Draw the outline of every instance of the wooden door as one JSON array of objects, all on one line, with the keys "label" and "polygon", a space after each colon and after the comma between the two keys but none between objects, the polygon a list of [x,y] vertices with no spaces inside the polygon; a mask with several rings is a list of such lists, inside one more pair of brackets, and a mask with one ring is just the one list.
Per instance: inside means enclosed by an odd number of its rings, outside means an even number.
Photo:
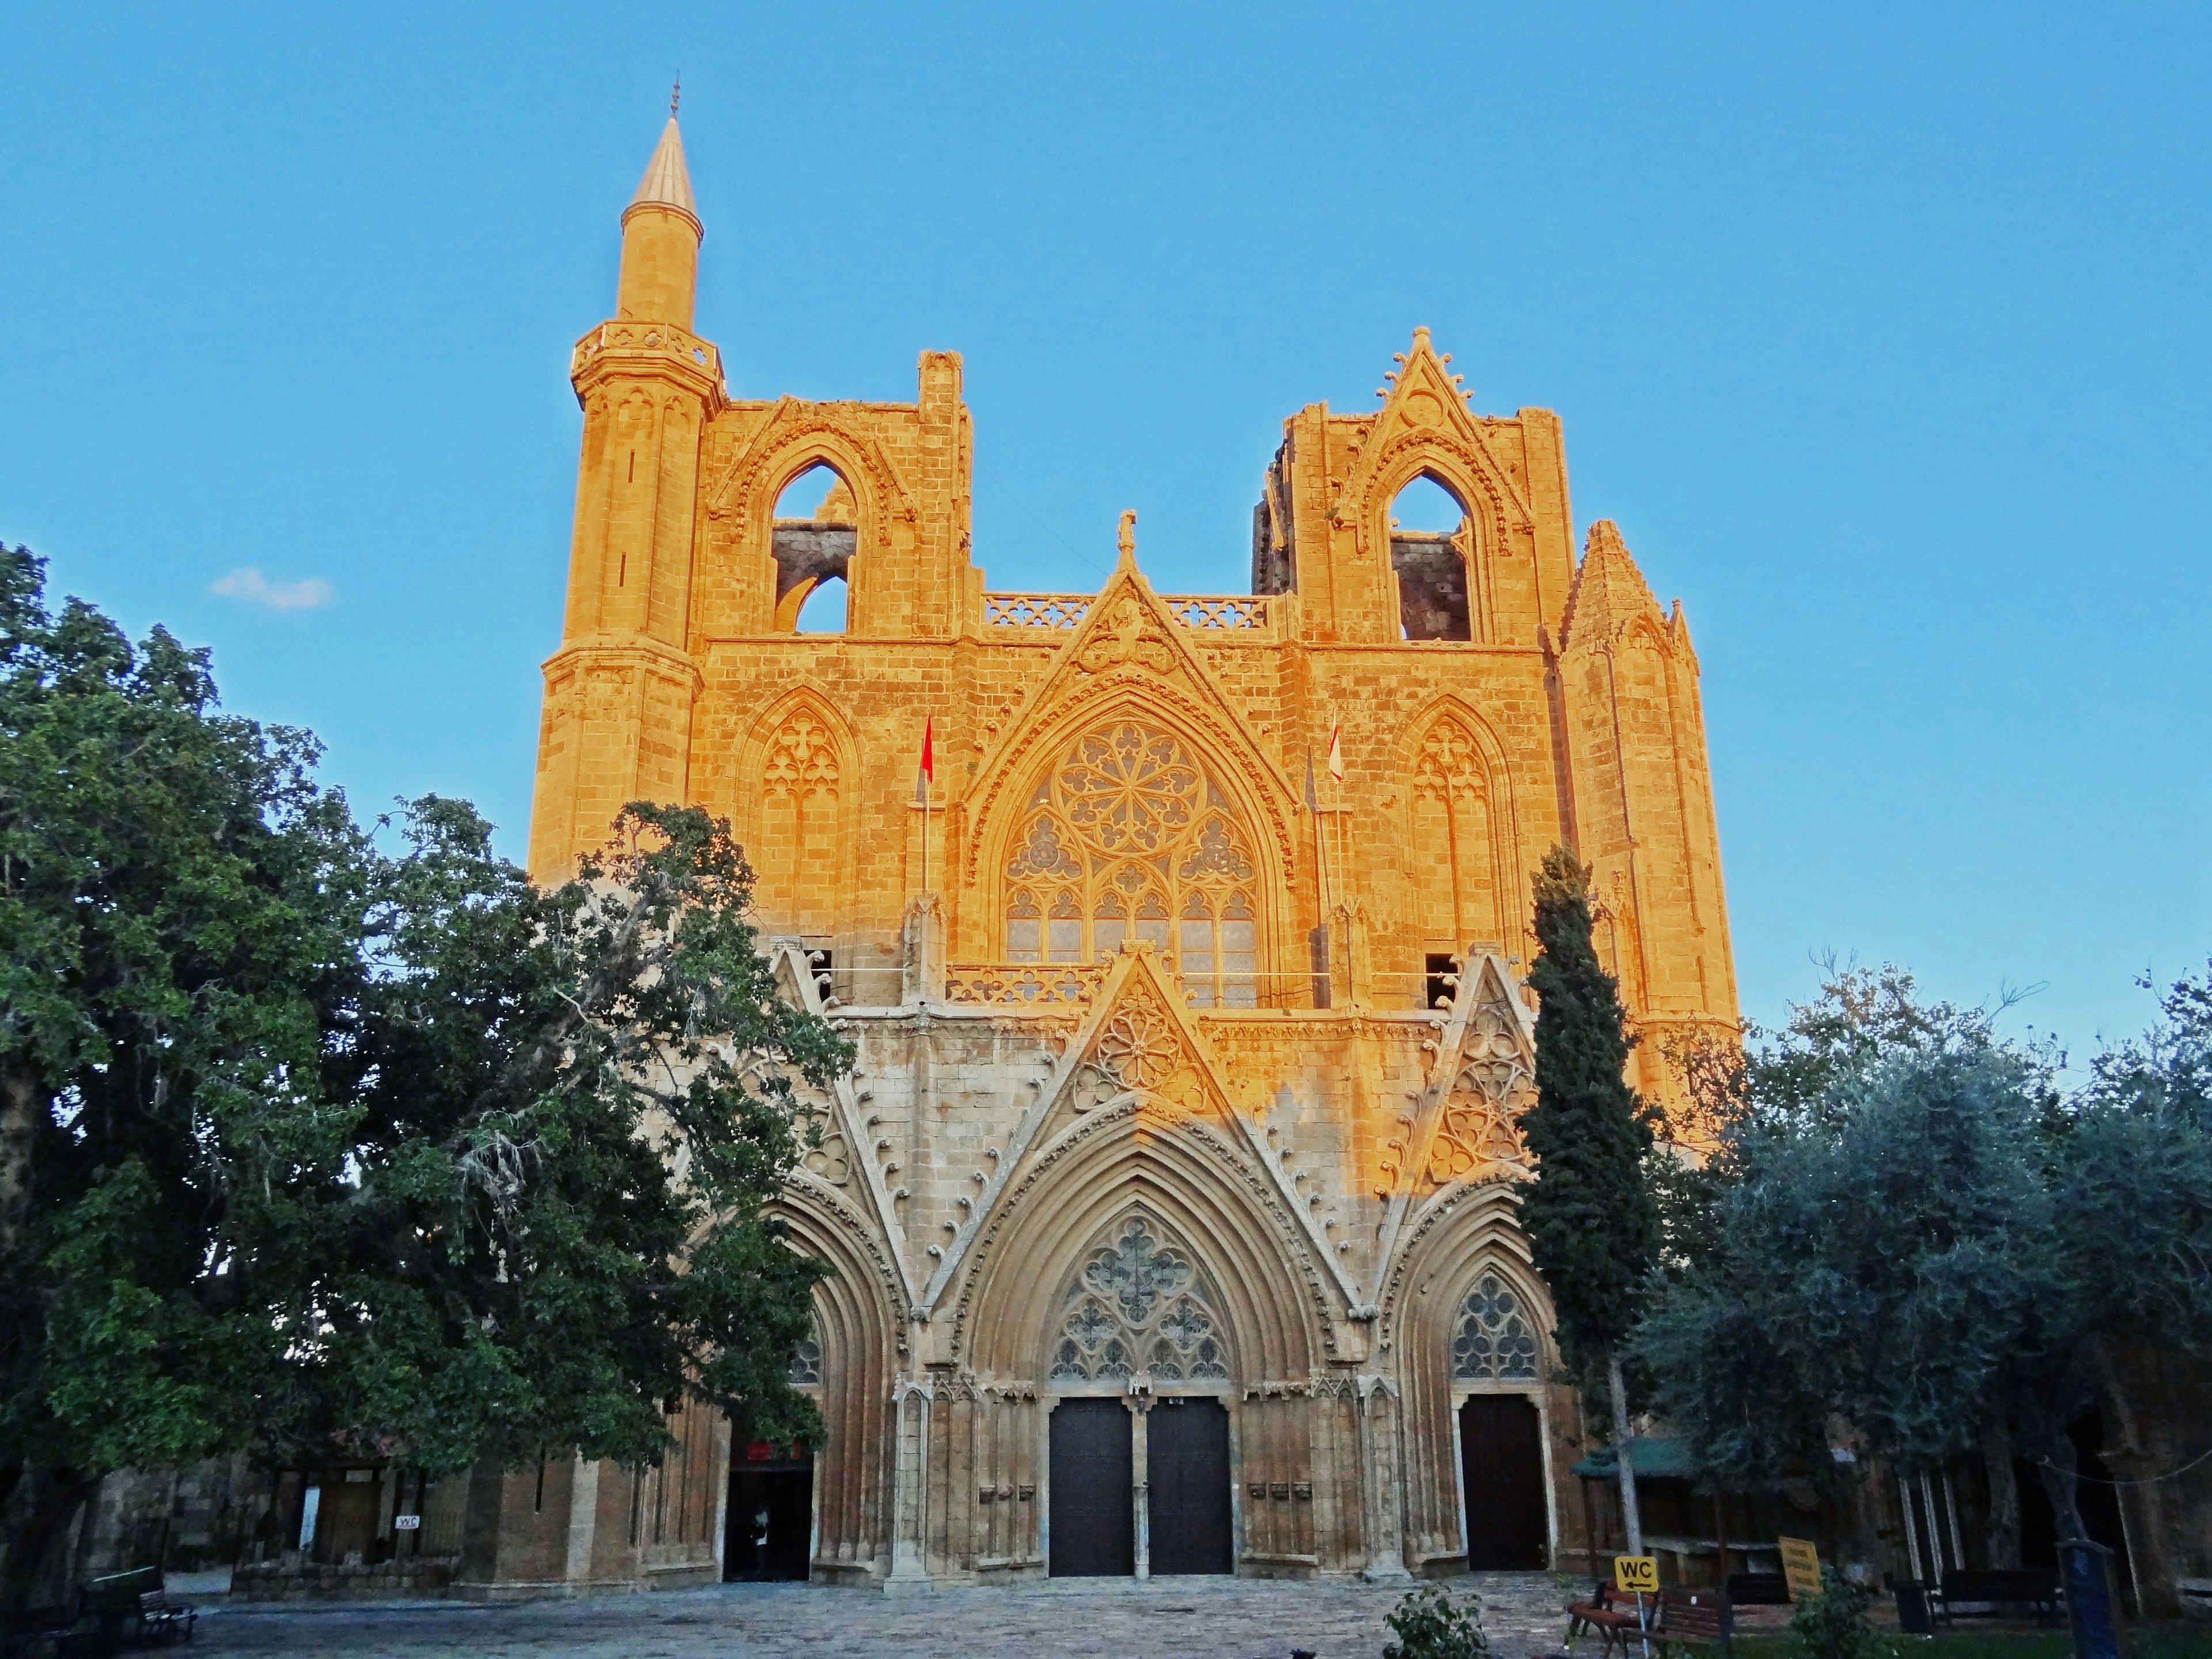
[{"label": "wooden door", "polygon": [[1475,1395],[1465,1401],[1460,1416],[1468,1565],[1474,1571],[1535,1571],[1547,1567],[1547,1517],[1539,1412],[1534,1401],[1521,1395]]},{"label": "wooden door", "polygon": [[1049,1436],[1048,1572],[1052,1577],[1130,1576],[1134,1572],[1133,1468],[1131,1416],[1119,1399],[1062,1399],[1052,1411]]},{"label": "wooden door", "polygon": [[1157,1400],[1148,1414],[1149,1562],[1152,1575],[1231,1573],[1233,1566],[1228,1413],[1218,1400],[1168,1397]]}]

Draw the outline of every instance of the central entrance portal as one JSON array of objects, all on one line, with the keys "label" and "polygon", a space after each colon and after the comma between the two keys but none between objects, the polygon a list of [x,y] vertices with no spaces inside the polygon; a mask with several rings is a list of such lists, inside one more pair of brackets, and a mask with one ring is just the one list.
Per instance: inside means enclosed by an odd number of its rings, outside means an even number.
[{"label": "central entrance portal", "polygon": [[1053,1577],[1132,1576],[1135,1569],[1132,1415],[1119,1399],[1078,1398],[1060,1400],[1051,1413],[1049,1435],[1048,1574]]},{"label": "central entrance portal", "polygon": [[1540,1415],[1534,1402],[1519,1394],[1475,1395],[1468,1398],[1460,1413],[1468,1566],[1472,1571],[1535,1571],[1547,1566],[1547,1517]]},{"label": "central entrance portal", "polygon": [[1152,1575],[1230,1574],[1233,1570],[1228,1413],[1218,1400],[1169,1396],[1157,1400],[1147,1415],[1147,1469],[1149,1486],[1149,1569]]}]

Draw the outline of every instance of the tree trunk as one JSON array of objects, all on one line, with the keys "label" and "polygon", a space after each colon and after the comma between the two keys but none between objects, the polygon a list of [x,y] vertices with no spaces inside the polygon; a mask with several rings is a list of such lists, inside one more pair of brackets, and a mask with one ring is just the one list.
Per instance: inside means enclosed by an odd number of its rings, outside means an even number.
[{"label": "tree trunk", "polygon": [[17,1250],[30,1210],[33,1152],[42,1115],[51,1108],[51,1100],[27,1055],[18,1050],[0,1060],[0,1261],[13,1257]]},{"label": "tree trunk", "polygon": [[2051,1501],[2058,1541],[2087,1537],[2078,1508],[2078,1453],[2069,1435],[2061,1431],[2039,1449],[2042,1478]]},{"label": "tree trunk", "polygon": [[2001,1426],[1984,1434],[1981,1446],[1989,1496],[1988,1522],[1986,1534],[1987,1565],[1993,1570],[2016,1570],[2021,1566],[2021,1496],[2014,1465],[2013,1448],[2009,1434]]},{"label": "tree trunk", "polygon": [[5,1548],[5,1571],[0,1573],[0,1610],[13,1612],[28,1606],[64,1602],[68,1595],[70,1520],[76,1507],[96,1494],[100,1477],[30,1467],[23,1472],[17,1501],[9,1506],[14,1522],[0,1529],[0,1546]]},{"label": "tree trunk", "polygon": [[1617,1354],[1607,1357],[1607,1374],[1624,1524],[1629,1555],[1640,1556],[1644,1553],[1630,1441],[1631,1433],[1621,1363]]}]

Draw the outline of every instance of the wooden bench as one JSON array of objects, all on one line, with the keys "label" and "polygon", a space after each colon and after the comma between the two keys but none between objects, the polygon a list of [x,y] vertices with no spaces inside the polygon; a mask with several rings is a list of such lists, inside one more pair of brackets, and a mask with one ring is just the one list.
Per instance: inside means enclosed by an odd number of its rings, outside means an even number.
[{"label": "wooden bench", "polygon": [[2033,1610],[2039,1626],[2056,1621],[2058,1597],[2056,1573],[2039,1570],[1949,1571],[1944,1572],[1932,1600],[1931,1613],[1937,1621],[1948,1624],[1962,1616],[2001,1616],[2003,1608],[2025,1607]]},{"label": "wooden bench", "polygon": [[1644,1618],[1639,1614],[1636,1596],[1619,1590],[1612,1583],[1600,1579],[1595,1584],[1590,1599],[1570,1603],[1567,1645],[1571,1650],[1577,1635],[1592,1631],[1601,1638],[1601,1654],[1626,1653],[1631,1644],[1643,1636]]},{"label": "wooden bench", "polygon": [[179,1638],[190,1640],[198,1618],[195,1607],[170,1601],[164,1591],[161,1568],[149,1567],[92,1578],[80,1589],[77,1611],[69,1638],[70,1644],[102,1654],[126,1642],[140,1645]]},{"label": "wooden bench", "polygon": [[1711,1588],[1694,1589],[1672,1586],[1659,1592],[1657,1613],[1650,1639],[1663,1655],[1685,1649],[1710,1649],[1724,1659],[1729,1654],[1733,1627],[1732,1607],[1725,1589]]}]

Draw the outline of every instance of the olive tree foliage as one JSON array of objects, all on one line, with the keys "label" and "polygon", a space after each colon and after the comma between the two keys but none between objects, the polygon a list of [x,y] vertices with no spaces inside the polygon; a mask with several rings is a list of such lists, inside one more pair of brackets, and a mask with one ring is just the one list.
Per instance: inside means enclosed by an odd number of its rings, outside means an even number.
[{"label": "olive tree foliage", "polygon": [[113,1468],[167,1468],[239,1450],[281,1464],[372,1453],[448,1470],[487,1456],[510,1464],[572,1449],[644,1464],[670,1443],[663,1410],[687,1395],[739,1414],[763,1437],[811,1437],[817,1419],[787,1373],[819,1268],[791,1250],[764,1210],[799,1151],[791,1125],[793,1088],[825,1085],[850,1060],[845,1039],[780,998],[749,921],[750,877],[724,824],[696,811],[635,805],[572,883],[545,891],[490,852],[489,827],[465,804],[426,797],[372,835],[313,777],[314,739],[221,713],[207,659],[158,629],[136,644],[88,605],[46,606],[40,561],[0,549],[0,1596],[28,1594],[73,1508]]},{"label": "olive tree foliage", "polygon": [[1666,1288],[1632,1340],[1661,1410],[1685,1430],[1706,1468],[1742,1481],[1832,1474],[1835,1437],[1909,1467],[1981,1451],[2006,1482],[2014,1450],[2040,1465],[2063,1528],[2078,1528],[2074,1449],[2066,1426],[2117,1385],[2116,1352],[2146,1340],[2197,1351],[2212,1337],[2212,1114],[2207,1111],[2208,1002],[2200,981],[2175,988],[2159,1030],[2100,1059],[2086,1087],[2062,1092],[2052,1052],[2006,1042],[1984,1012],[1919,1003],[1907,975],[1842,972],[1776,1038],[1730,1056],[1717,1048],[1688,1057],[1687,1073],[1719,1128],[1719,1150],[1668,1212]]}]

